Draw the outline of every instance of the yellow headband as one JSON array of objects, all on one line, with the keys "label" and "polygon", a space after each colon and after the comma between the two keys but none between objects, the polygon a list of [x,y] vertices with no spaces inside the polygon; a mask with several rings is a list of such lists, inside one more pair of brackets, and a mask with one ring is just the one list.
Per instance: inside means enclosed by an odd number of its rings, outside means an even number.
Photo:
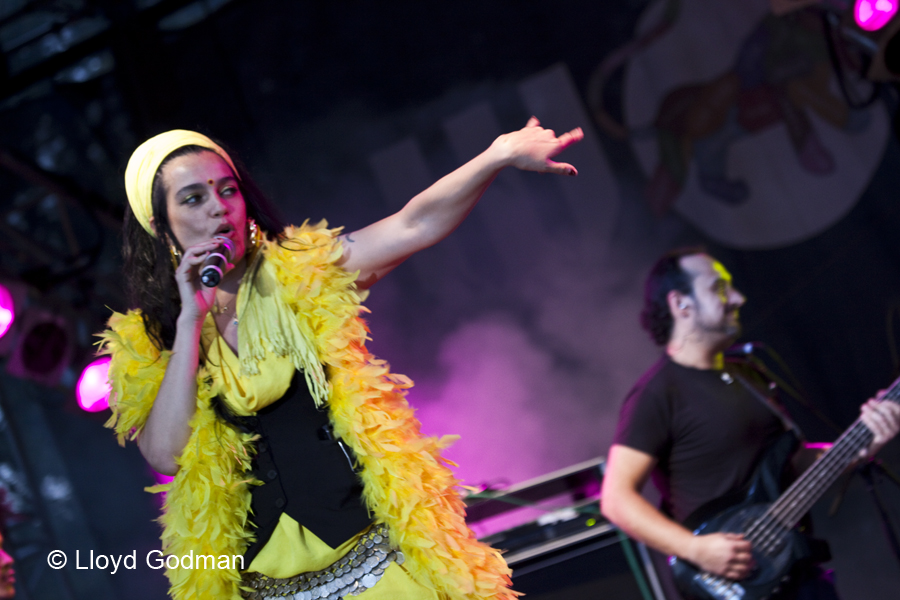
[{"label": "yellow headband", "polygon": [[226,161],[238,179],[240,177],[229,155],[220,147],[207,137],[199,133],[185,130],[172,130],[153,137],[141,144],[132,155],[125,170],[125,185],[127,197],[133,212],[141,225],[151,236],[156,237],[151,225],[151,219],[153,215],[152,200],[152,190],[154,178],[163,161],[174,151],[187,145],[196,145],[213,151]]}]

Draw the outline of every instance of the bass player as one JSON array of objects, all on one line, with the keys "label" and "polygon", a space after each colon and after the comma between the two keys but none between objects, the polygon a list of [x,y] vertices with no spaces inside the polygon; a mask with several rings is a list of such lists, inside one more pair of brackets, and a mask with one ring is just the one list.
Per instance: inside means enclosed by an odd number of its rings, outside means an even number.
[{"label": "bass player", "polygon": [[[757,376],[749,367],[725,362],[723,352],[740,335],[739,309],[746,301],[721,263],[697,248],[670,252],[657,261],[646,282],[642,324],[657,344],[665,347],[665,355],[640,378],[624,402],[613,445],[609,452],[602,492],[602,513],[632,537],[665,554],[695,565],[700,571],[736,581],[746,578],[754,567],[751,542],[738,533],[712,533],[697,535],[681,524],[692,513],[709,502],[745,488],[765,451],[783,435],[790,422],[751,388]],[[789,582],[774,597],[779,599],[837,599],[835,589],[813,559],[795,564]],[[900,431],[900,404],[872,399],[861,406],[861,421],[875,437],[863,454],[872,455]],[[641,491],[651,475],[663,499],[659,510],[641,495]],[[811,462],[809,449],[801,448],[793,457],[794,466]]]}]

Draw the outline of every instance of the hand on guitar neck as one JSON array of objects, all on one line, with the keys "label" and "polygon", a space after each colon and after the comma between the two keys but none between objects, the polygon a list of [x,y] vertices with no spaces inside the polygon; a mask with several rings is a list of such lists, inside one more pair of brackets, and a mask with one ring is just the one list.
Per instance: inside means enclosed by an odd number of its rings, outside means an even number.
[{"label": "hand on guitar neck", "polygon": [[868,448],[861,453],[862,457],[873,456],[900,431],[900,403],[882,400],[887,391],[881,389],[873,400],[871,399],[862,405],[860,419],[873,434],[874,438]]},{"label": "hand on guitar neck", "polygon": [[[704,571],[736,581],[745,578],[753,568],[752,545],[742,535],[731,533],[711,533],[695,536],[693,545],[684,553],[684,557]],[[860,459],[875,455],[883,446],[900,432],[900,403],[881,400],[886,392],[882,390],[875,396],[860,407],[860,420],[872,433],[874,437],[868,447],[860,452]]]}]

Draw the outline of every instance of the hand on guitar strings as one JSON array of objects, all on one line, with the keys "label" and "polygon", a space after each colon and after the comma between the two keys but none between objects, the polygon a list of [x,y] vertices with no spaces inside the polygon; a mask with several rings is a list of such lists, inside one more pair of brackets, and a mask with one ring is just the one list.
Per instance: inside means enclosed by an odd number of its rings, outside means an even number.
[{"label": "hand on guitar strings", "polygon": [[740,580],[747,576],[754,567],[751,543],[740,534],[732,533],[713,533],[694,536],[692,547],[689,552],[688,560],[702,570],[732,580]]}]

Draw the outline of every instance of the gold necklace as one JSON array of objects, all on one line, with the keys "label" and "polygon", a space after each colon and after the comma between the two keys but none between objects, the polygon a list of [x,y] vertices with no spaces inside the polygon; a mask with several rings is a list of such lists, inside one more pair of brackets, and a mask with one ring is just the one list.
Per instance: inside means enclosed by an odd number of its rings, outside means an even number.
[{"label": "gold necklace", "polygon": [[[219,306],[218,298],[217,294],[214,298],[213,312],[217,315],[225,314],[228,310],[228,305]],[[232,320],[234,325],[238,325],[239,321],[236,311]],[[232,299],[235,300],[236,296]]]}]

